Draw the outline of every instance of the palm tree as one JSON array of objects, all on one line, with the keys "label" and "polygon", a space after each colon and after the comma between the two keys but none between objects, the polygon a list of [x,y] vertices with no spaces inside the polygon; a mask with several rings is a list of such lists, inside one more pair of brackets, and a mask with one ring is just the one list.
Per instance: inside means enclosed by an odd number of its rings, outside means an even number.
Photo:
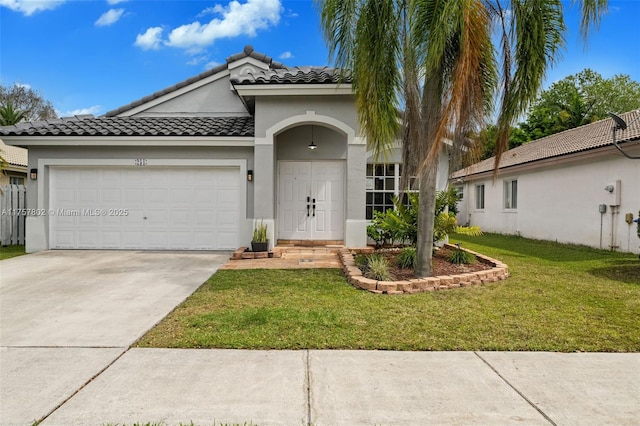
[{"label": "palm tree", "polygon": [[26,116],[25,112],[15,109],[12,103],[7,103],[6,105],[0,106],[0,126],[7,126],[16,124],[23,120]]},{"label": "palm tree", "polygon": [[[498,138],[496,146],[496,167],[508,144],[509,129],[535,98],[541,86],[546,72],[563,45],[564,26],[562,0],[317,0],[321,11],[321,23],[331,56],[339,68],[351,70],[359,120],[371,148],[378,154],[385,153],[399,136],[403,141],[404,186],[409,175],[417,175],[419,184],[419,210],[416,276],[432,276],[432,251],[438,155],[446,138],[452,142],[454,158],[458,158],[469,135],[477,134],[493,111],[494,99],[498,98]],[[606,8],[607,0],[582,0],[582,31],[585,38],[591,25],[598,22]]]}]

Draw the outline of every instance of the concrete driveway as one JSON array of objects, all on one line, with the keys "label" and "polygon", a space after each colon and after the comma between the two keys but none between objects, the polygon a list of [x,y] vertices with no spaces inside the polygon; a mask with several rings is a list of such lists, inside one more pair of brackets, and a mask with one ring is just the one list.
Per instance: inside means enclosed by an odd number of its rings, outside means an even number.
[{"label": "concrete driveway", "polygon": [[127,348],[165,316],[210,277],[229,257],[229,253],[211,252],[54,251],[47,251],[4,260],[0,264],[0,425],[27,424],[48,414],[121,356]]}]

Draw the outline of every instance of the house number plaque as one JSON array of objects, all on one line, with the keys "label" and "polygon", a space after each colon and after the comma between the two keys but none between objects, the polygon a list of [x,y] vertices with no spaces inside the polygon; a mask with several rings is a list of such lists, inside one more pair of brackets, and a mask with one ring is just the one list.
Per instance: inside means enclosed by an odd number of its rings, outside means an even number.
[{"label": "house number plaque", "polygon": [[137,166],[147,166],[148,164],[148,160],[143,158],[138,158],[134,160],[134,165]]}]

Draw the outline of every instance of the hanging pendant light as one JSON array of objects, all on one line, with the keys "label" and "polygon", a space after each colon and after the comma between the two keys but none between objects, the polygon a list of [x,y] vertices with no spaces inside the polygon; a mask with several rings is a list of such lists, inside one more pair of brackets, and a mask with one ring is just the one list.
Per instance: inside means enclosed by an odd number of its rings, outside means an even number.
[{"label": "hanging pendant light", "polygon": [[308,149],[313,150],[317,149],[318,146],[314,143],[313,138],[313,130],[314,126],[312,124],[311,126],[311,142],[308,146]]}]

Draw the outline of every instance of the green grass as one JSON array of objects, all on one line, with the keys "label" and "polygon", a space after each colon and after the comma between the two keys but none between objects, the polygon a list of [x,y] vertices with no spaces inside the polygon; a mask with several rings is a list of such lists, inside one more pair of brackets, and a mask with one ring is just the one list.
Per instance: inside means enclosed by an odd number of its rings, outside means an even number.
[{"label": "green grass", "polygon": [[11,246],[4,246],[0,247],[0,260],[8,259],[9,258],[18,256],[26,254],[25,253],[25,246],[13,245]]},{"label": "green grass", "polygon": [[509,264],[511,277],[502,282],[453,290],[400,296],[376,295],[350,287],[339,270],[223,270],[212,276],[204,285],[138,342],[140,347],[283,349],[317,348],[412,350],[449,350],[620,351],[640,351],[640,261],[636,255],[615,253],[587,248],[497,235],[485,235],[481,237],[454,236],[453,242],[463,242],[463,246],[501,260]]}]

